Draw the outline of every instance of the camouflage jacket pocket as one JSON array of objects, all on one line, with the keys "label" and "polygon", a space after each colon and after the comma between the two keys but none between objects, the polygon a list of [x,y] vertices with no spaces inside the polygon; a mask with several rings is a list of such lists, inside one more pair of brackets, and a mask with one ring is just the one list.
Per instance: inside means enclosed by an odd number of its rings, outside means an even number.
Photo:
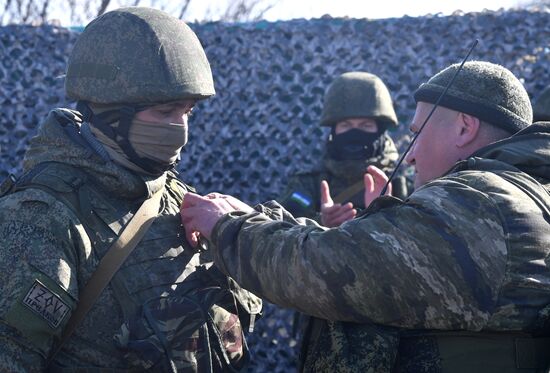
[{"label": "camouflage jacket pocket", "polygon": [[115,337],[116,345],[125,351],[128,360],[132,366],[145,370],[169,372],[237,372],[245,369],[249,356],[237,310],[234,297],[231,291],[217,287],[209,287],[191,292],[183,295],[179,294],[156,298],[145,303],[139,316],[126,322]]}]

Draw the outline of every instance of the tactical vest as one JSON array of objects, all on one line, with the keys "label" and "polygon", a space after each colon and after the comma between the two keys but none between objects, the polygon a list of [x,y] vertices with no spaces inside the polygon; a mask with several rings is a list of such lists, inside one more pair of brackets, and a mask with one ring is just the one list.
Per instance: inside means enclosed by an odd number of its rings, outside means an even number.
[{"label": "tactical vest", "polygon": [[[245,371],[249,358],[249,353],[242,330],[252,329],[256,315],[261,312],[261,300],[240,287],[230,278],[222,274],[211,262],[208,250],[197,253],[186,244],[179,221],[172,215],[162,212],[179,208],[185,192],[192,189],[179,180],[175,173],[168,173],[165,192],[161,204],[161,212],[136,249],[113,278],[109,285],[123,313],[124,323],[115,336],[115,345],[124,351],[132,371],[192,372]],[[0,187],[0,197],[12,193],[29,188],[39,189],[53,196],[64,204],[81,222],[92,245],[93,253],[99,261],[140,206],[139,202],[120,201],[102,192],[86,173],[70,165],[50,162],[41,164],[17,180],[10,176]],[[52,372],[91,372],[118,371],[107,369],[66,367],[54,362],[50,368]],[[179,266],[179,277],[173,284],[157,283],[149,277],[171,271],[178,274],[174,266]],[[155,247],[162,249],[163,257],[159,257]]]},{"label": "tactical vest", "polygon": [[433,373],[459,373],[463,372],[474,373],[548,373],[550,366],[550,337],[535,337],[527,333],[501,332],[471,332],[457,331],[455,332],[429,332],[417,335],[413,332],[400,335],[400,343],[397,355],[398,359],[394,368],[394,372],[412,372],[421,371]]}]

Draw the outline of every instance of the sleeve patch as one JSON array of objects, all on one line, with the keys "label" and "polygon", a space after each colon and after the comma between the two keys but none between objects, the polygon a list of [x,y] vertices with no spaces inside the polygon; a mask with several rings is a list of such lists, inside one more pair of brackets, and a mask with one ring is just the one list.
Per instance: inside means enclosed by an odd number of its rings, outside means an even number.
[{"label": "sleeve patch", "polygon": [[311,204],[311,200],[309,199],[305,196],[297,192],[295,192],[291,195],[290,199],[296,202],[303,207],[309,207]]},{"label": "sleeve patch", "polygon": [[50,290],[38,280],[35,281],[22,301],[23,304],[46,321],[54,329],[58,327],[70,310],[70,306],[66,303],[57,295]]}]

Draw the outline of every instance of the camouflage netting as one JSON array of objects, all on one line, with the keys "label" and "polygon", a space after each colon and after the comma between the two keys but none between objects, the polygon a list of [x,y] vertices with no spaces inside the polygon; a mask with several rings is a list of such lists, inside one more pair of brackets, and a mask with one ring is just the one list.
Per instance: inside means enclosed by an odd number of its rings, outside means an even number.
[{"label": "camouflage netting", "polygon": [[[437,16],[378,20],[336,19],[299,20],[273,23],[264,22],[233,25],[213,23],[192,26],[204,45],[213,69],[218,96],[200,104],[191,121],[191,136],[180,166],[185,179],[203,192],[217,190],[236,195],[251,203],[273,198],[283,189],[288,174],[314,166],[322,153],[326,130],[318,126],[324,90],[336,75],[352,70],[364,70],[378,75],[385,81],[394,99],[400,123],[406,124],[413,114],[415,104],[410,94],[423,81],[451,63],[460,62],[475,37],[481,41],[471,57],[502,64],[522,79],[531,97],[535,98],[550,82],[550,13],[542,11],[499,11],[441,17]],[[2,105],[0,116],[0,179],[21,170],[21,159],[30,138],[51,107],[69,105],[63,94],[63,76],[68,53],[79,33],[56,27],[8,26],[0,28],[0,101]],[[290,328],[293,313],[268,305],[265,318],[257,324],[256,332],[249,341],[254,353],[253,371],[289,371],[295,366],[296,349]],[[403,126],[392,134],[402,150],[408,140]]]}]

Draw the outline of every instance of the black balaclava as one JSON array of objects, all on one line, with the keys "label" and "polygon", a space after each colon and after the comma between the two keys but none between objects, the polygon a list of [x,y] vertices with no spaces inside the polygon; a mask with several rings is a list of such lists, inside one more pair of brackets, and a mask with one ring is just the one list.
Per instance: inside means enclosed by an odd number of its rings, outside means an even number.
[{"label": "black balaclava", "polygon": [[335,126],[332,125],[331,134],[327,143],[327,153],[328,157],[338,161],[351,160],[365,160],[373,157],[379,154],[383,145],[385,128],[379,125],[380,129],[376,132],[366,132],[359,129],[352,129],[337,135],[335,133]]}]

